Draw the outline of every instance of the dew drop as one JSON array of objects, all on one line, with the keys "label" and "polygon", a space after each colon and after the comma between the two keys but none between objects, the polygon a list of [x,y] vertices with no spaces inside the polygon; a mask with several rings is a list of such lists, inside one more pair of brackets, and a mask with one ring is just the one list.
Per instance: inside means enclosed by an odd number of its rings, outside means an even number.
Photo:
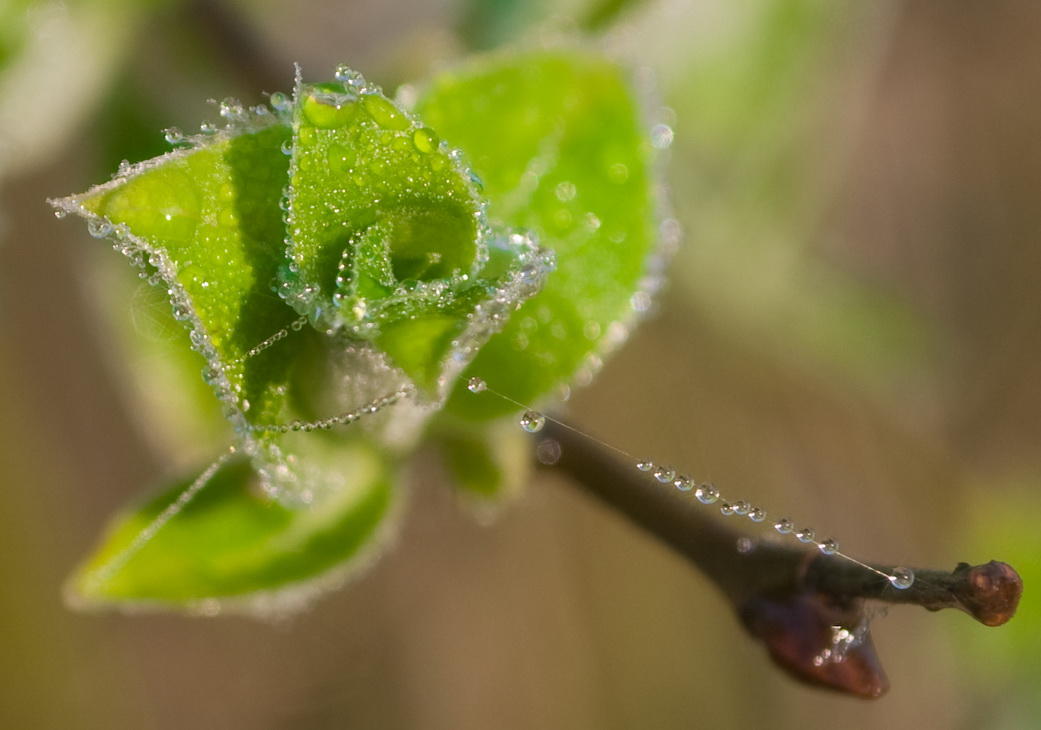
[{"label": "dew drop", "polygon": [[654,148],[659,149],[665,149],[671,146],[674,137],[674,133],[671,127],[666,124],[658,124],[653,127],[651,131],[651,142]]},{"label": "dew drop", "polygon": [[791,520],[787,518],[780,518],[774,525],[774,529],[779,533],[783,535],[791,534],[794,530],[794,526]]},{"label": "dew drop", "polygon": [[487,388],[487,383],[482,379],[476,376],[469,379],[467,385],[467,389],[472,393],[479,393],[485,391]]},{"label": "dew drop", "polygon": [[735,506],[727,502],[725,502],[720,505],[720,511],[722,515],[727,516],[731,516],[735,514]]},{"label": "dew drop", "polygon": [[541,439],[536,448],[536,457],[540,463],[547,466],[556,464],[559,460],[561,456],[562,450],[559,442],[554,439],[548,438]]},{"label": "dew drop", "polygon": [[577,193],[576,186],[571,182],[565,181],[558,184],[555,189],[555,195],[558,200],[562,202],[567,202],[573,200]]},{"label": "dew drop", "polygon": [[653,462],[645,460],[640,460],[636,462],[636,467],[639,471],[646,472],[650,472],[654,467]]},{"label": "dew drop", "polygon": [[902,590],[910,588],[913,584],[915,580],[915,573],[911,568],[903,567],[896,567],[888,577],[890,582],[893,587]]},{"label": "dew drop", "polygon": [[833,555],[837,553],[839,549],[837,541],[833,538],[826,538],[819,543],[818,547],[821,552],[826,555]]},{"label": "dew drop", "polygon": [[205,135],[212,135],[216,133],[217,129],[216,125],[209,122],[205,122],[200,125],[200,132]]},{"label": "dew drop", "polygon": [[670,467],[662,465],[658,467],[654,472],[654,476],[659,482],[664,483],[672,482],[676,477],[676,471]]},{"label": "dew drop", "polygon": [[541,430],[545,424],[545,416],[538,412],[529,410],[524,413],[521,417],[519,423],[522,429],[529,433],[535,433]]},{"label": "dew drop", "polygon": [[283,112],[288,111],[290,104],[290,100],[288,96],[281,92],[275,92],[270,94],[269,98],[269,102],[272,108],[277,112]]},{"label": "dew drop", "polygon": [[695,493],[698,500],[704,504],[712,504],[719,500],[720,495],[719,490],[709,483],[699,485]]},{"label": "dew drop", "polygon": [[68,211],[63,208],[59,208],[54,211],[55,218],[61,219],[65,218],[68,212]]},{"label": "dew drop", "polygon": [[89,234],[93,237],[98,238],[104,238],[112,232],[112,226],[107,220],[100,218],[90,218],[87,225]]},{"label": "dew drop", "polygon": [[178,127],[171,127],[164,130],[164,137],[167,143],[172,144],[177,144],[183,141],[184,137],[183,133]]},{"label": "dew drop", "polygon": [[437,150],[440,141],[438,136],[434,130],[428,127],[421,127],[414,132],[412,138],[413,144],[417,150],[423,153],[428,154],[432,153]]},{"label": "dew drop", "polygon": [[629,171],[627,165],[623,163],[615,163],[608,169],[608,177],[611,182],[615,184],[622,184],[626,182],[629,176]]},{"label": "dew drop", "polygon": [[759,507],[753,507],[749,510],[748,515],[749,519],[754,522],[759,523],[763,522],[766,517],[766,511]]},{"label": "dew drop", "polygon": [[795,533],[795,535],[799,541],[806,543],[812,543],[815,539],[815,533],[813,529],[809,528],[803,528]]},{"label": "dew drop", "polygon": [[751,507],[748,502],[744,501],[739,501],[734,504],[734,513],[738,515],[744,516],[749,514]]},{"label": "dew drop", "polygon": [[683,492],[688,492],[694,490],[694,481],[689,476],[681,475],[676,478],[673,483],[677,489]]}]

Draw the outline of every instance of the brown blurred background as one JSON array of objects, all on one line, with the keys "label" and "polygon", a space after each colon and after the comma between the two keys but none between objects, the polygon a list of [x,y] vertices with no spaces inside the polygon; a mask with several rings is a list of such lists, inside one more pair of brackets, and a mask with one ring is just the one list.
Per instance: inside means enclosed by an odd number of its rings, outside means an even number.
[{"label": "brown blurred background", "polygon": [[[1041,609],[1031,590],[1041,575],[1041,245],[1041,4],[940,0],[851,4],[804,0],[658,0],[553,4],[471,0],[394,0],[384,3],[267,0],[229,5],[245,43],[213,19],[211,3],[17,2],[0,11],[0,100],[0,475],[0,725],[21,728],[743,728],[1029,728],[1041,725]],[[60,582],[92,545],[108,516],[170,470],[179,455],[162,453],[138,426],[135,402],[120,385],[110,333],[98,324],[97,267],[115,255],[74,222],[56,220],[43,200],[103,181],[119,162],[161,152],[163,126],[190,128],[215,115],[203,100],[234,95],[256,104],[273,72],[289,87],[295,60],[317,79],[344,61],[391,89],[476,49],[582,32],[654,70],[677,137],[666,166],[672,207],[687,233],[660,311],[568,406],[568,420],[628,451],[681,465],[725,490],[812,525],[859,558],[941,567],[1000,558],[1020,569],[1028,586],[1019,616],[1005,628],[985,629],[961,615],[902,608],[878,615],[872,629],[894,687],[883,700],[867,704],[799,687],[773,670],[705,580],[662,546],[563,481],[544,475],[492,525],[478,525],[438,477],[430,456],[417,461],[400,540],[370,573],[290,622],[273,625],[242,619],[76,614],[61,604]]]}]

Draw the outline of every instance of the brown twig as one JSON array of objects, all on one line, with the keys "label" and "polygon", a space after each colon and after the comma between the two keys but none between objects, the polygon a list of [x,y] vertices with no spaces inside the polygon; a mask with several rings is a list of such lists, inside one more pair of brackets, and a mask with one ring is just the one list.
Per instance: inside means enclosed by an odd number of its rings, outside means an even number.
[{"label": "brown twig", "polygon": [[552,466],[573,478],[577,483],[686,557],[724,593],[747,629],[765,644],[773,660],[796,678],[809,683],[863,697],[878,697],[888,689],[888,682],[875,654],[864,608],[866,600],[917,605],[934,611],[955,606],[989,627],[1003,624],[1014,615],[1022,589],[1022,580],[1010,566],[996,561],[974,567],[961,562],[953,571],[915,569],[916,581],[907,589],[897,590],[887,576],[895,572],[894,566],[872,565],[867,567],[837,555],[826,555],[817,550],[764,542],[707,513],[621,461],[598,444],[568,427],[549,421],[541,438],[557,442],[559,457]]}]

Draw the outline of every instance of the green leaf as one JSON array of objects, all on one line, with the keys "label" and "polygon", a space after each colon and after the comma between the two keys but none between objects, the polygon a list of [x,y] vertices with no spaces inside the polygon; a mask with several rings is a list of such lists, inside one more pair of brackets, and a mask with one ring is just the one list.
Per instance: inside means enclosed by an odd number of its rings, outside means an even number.
[{"label": "green leaf", "polygon": [[[653,246],[650,152],[627,81],[615,65],[586,55],[541,52],[487,63],[437,83],[420,108],[450,133],[437,132],[352,72],[339,68],[336,83],[297,83],[293,98],[272,94],[272,109],[221,104],[226,126],[185,140],[182,148],[146,163],[126,167],[109,183],[56,203],[60,210],[85,216],[96,236],[111,236],[148,281],[166,292],[192,346],[205,363],[204,376],[234,433],[234,455],[119,520],[72,586],[84,601],[207,606],[230,599],[242,606],[341,574],[381,531],[396,476],[387,465],[414,447],[423,427],[475,357],[474,370],[515,401],[530,402],[594,368],[598,355],[624,334]],[[519,437],[457,421],[439,432],[462,489],[485,498],[508,493],[525,471]],[[487,419],[515,404],[476,400],[455,403],[456,412]],[[474,168],[443,138],[467,145]],[[396,405],[413,394],[423,396],[421,403]],[[366,427],[344,428],[364,417]]]},{"label": "green leaf", "polygon": [[287,193],[288,263],[282,270],[283,296],[317,328],[373,342],[422,389],[436,396],[441,379],[465,348],[477,349],[516,303],[537,291],[537,285],[517,286],[523,270],[531,265],[544,273],[549,267],[544,255],[527,239],[489,230],[473,173],[448,146],[442,145],[436,132],[410,116],[357,74],[341,69],[339,83],[298,84],[293,118],[293,150]]},{"label": "green leaf", "polygon": [[[530,404],[577,379],[584,382],[594,374],[605,351],[625,338],[636,309],[645,308],[648,270],[656,250],[655,209],[651,171],[651,146],[631,84],[618,66],[602,57],[567,51],[543,51],[530,54],[496,56],[439,77],[420,100],[415,111],[451,143],[463,149],[484,185],[492,223],[537,232],[542,244],[557,253],[557,267],[539,295],[514,314],[503,331],[487,342],[468,371],[515,401]],[[489,395],[477,397],[458,387],[447,410],[471,420],[495,417],[516,410],[510,402]]]},{"label": "green leaf", "polygon": [[309,504],[291,507],[263,492],[259,475],[246,457],[231,458],[193,481],[177,483],[156,498],[117,517],[109,527],[102,546],[74,576],[69,586],[73,602],[89,606],[116,603],[141,607],[184,606],[209,613],[221,609],[267,612],[291,609],[325,586],[341,581],[347,562],[363,550],[373,552],[378,530],[392,503],[391,480],[385,463],[370,450],[356,447],[337,449],[323,473],[339,475],[337,484],[313,485],[315,492]]}]

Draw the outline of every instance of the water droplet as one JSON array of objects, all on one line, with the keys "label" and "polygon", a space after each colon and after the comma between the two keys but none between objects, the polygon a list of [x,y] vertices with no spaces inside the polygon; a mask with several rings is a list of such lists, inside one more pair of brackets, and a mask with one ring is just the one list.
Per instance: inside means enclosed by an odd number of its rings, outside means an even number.
[{"label": "water droplet", "polygon": [[628,166],[623,163],[615,163],[608,169],[608,177],[611,182],[615,184],[622,184],[627,181],[629,174]]},{"label": "water droplet", "polygon": [[636,462],[636,468],[643,472],[650,472],[654,467],[653,462],[645,460],[640,460]]},{"label": "water droplet", "polygon": [[748,502],[744,501],[739,501],[734,504],[734,513],[738,515],[743,516],[747,515],[751,511],[751,506]]},{"label": "water droplet", "polygon": [[413,133],[412,141],[416,149],[423,153],[428,154],[435,152],[438,148],[440,141],[436,132],[432,129],[428,127],[421,127]]},{"label": "water droplet", "polygon": [[651,144],[657,149],[665,149],[672,145],[674,135],[672,128],[666,124],[658,124],[653,127],[651,131]]},{"label": "water droplet", "polygon": [[557,463],[561,456],[561,446],[557,440],[549,438],[542,438],[539,442],[536,448],[536,457],[540,464],[549,466]]},{"label": "water droplet", "polygon": [[826,538],[819,543],[818,546],[819,550],[826,555],[833,555],[837,553],[839,549],[837,541],[833,538]]},{"label": "water droplet", "polygon": [[529,433],[535,433],[541,430],[545,424],[545,416],[538,412],[529,410],[522,415],[519,422],[522,429]]},{"label": "water droplet", "polygon": [[165,141],[170,144],[178,144],[184,140],[183,132],[178,127],[171,127],[163,130]]},{"label": "water droplet", "polygon": [[787,518],[780,518],[774,525],[774,529],[779,533],[783,535],[791,534],[794,530],[794,525],[792,521]]},{"label": "water droplet", "polygon": [[87,221],[88,232],[92,237],[99,238],[104,238],[112,232],[112,226],[107,220],[100,218],[92,218]]},{"label": "water droplet", "polygon": [[205,122],[200,125],[200,132],[205,135],[212,135],[216,133],[217,129],[216,125],[209,122]]},{"label": "water droplet", "polygon": [[719,500],[720,495],[719,490],[709,483],[698,486],[695,495],[699,501],[705,504],[712,504]]},{"label": "water droplet", "polygon": [[65,218],[68,212],[65,208],[57,208],[54,212],[55,217],[59,219]]},{"label": "water droplet", "polygon": [[730,516],[735,514],[735,509],[733,505],[728,502],[725,502],[720,505],[720,512],[725,516]]},{"label": "water droplet", "polygon": [[281,92],[275,92],[270,94],[269,98],[269,102],[272,108],[277,112],[284,112],[288,110],[291,103],[289,97],[285,94]]},{"label": "water droplet", "polygon": [[795,533],[795,535],[799,541],[806,543],[814,542],[815,538],[815,533],[813,529],[809,528],[803,528]]},{"label": "water droplet", "polygon": [[689,476],[681,475],[676,478],[673,483],[676,488],[681,491],[686,492],[692,491],[694,488],[694,481]]},{"label": "water droplet", "polygon": [[567,202],[573,200],[577,193],[576,186],[571,182],[565,181],[558,184],[555,189],[555,195],[560,202]]},{"label": "water droplet", "polygon": [[766,517],[766,511],[759,507],[753,507],[749,510],[748,515],[749,519],[754,522],[759,523],[763,522]]},{"label": "water droplet", "polygon": [[476,376],[469,379],[467,385],[467,389],[472,393],[479,393],[485,391],[487,388],[487,383],[482,379]]},{"label": "water droplet", "polygon": [[630,302],[633,310],[638,313],[645,313],[650,309],[652,302],[651,296],[647,292],[639,291],[632,295]]},{"label": "water droplet", "polygon": [[913,584],[915,580],[915,573],[911,568],[903,567],[896,567],[888,577],[890,582],[893,587],[902,590],[910,588]]},{"label": "water droplet", "polygon": [[663,483],[672,482],[676,477],[676,471],[670,467],[662,465],[658,467],[654,472],[654,476],[659,482]]},{"label": "water droplet", "polygon": [[399,131],[407,129],[410,125],[408,118],[403,114],[388,100],[381,96],[374,94],[362,96],[361,103],[365,110],[379,126],[385,129]]}]

